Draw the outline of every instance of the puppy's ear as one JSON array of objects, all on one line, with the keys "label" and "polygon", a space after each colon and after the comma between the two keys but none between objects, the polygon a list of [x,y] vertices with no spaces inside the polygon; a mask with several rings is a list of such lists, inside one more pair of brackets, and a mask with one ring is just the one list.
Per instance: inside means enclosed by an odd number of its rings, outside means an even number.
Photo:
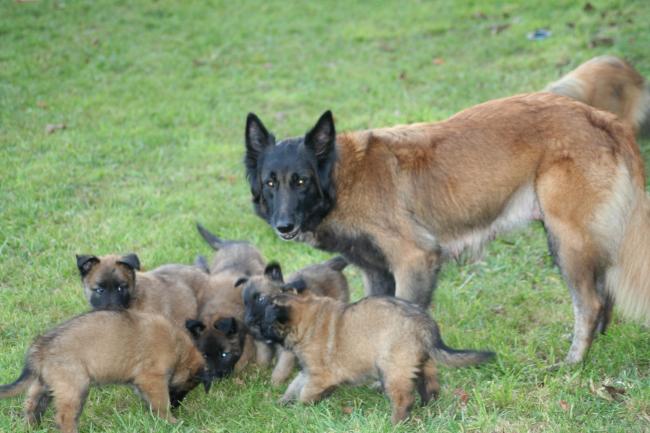
[{"label": "puppy's ear", "polygon": [[270,262],[266,267],[264,272],[265,276],[266,276],[272,280],[278,282],[283,282],[283,277],[281,268],[278,262]]},{"label": "puppy's ear", "polygon": [[80,274],[82,278],[86,276],[89,273],[93,266],[100,262],[100,260],[96,256],[92,255],[76,255],[77,264]]},{"label": "puppy's ear", "polygon": [[129,254],[123,256],[116,262],[122,264],[123,264],[127,266],[133,270],[140,270],[140,263],[139,259],[137,255],[133,253],[129,253]]},{"label": "puppy's ear", "polygon": [[336,256],[332,258],[325,262],[329,268],[330,268],[336,271],[342,271],[350,263],[342,256]]},{"label": "puppy's ear", "polygon": [[305,136],[305,146],[313,152],[319,162],[329,159],[335,148],[336,138],[336,134],[333,116],[331,111],[329,110],[322,114],[316,124]]},{"label": "puppy's ear", "polygon": [[214,250],[218,250],[223,247],[224,241],[216,235],[212,233],[199,223],[197,221],[196,226],[199,233],[202,237]]},{"label": "puppy's ear", "polygon": [[236,319],[232,317],[216,320],[213,327],[229,336],[237,333],[239,329]]},{"label": "puppy's ear", "polygon": [[300,294],[304,292],[307,288],[307,285],[303,278],[298,279],[298,280],[287,283],[282,287],[282,291],[296,294]]},{"label": "puppy's ear", "polygon": [[234,285],[234,287],[238,287],[241,285],[245,284],[249,279],[248,277],[239,277],[241,278],[237,279]]},{"label": "puppy's ear", "polygon": [[204,331],[206,327],[205,326],[201,321],[192,319],[187,319],[185,323],[186,328],[194,338],[198,338],[203,331]]},{"label": "puppy's ear", "polygon": [[194,262],[194,266],[206,273],[208,274],[210,273],[209,266],[204,256],[200,255],[197,255]]}]

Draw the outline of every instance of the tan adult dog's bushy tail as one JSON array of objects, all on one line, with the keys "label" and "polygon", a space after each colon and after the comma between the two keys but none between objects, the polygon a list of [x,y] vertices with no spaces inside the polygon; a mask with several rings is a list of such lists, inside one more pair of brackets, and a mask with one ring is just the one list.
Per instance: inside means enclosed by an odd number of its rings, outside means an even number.
[{"label": "tan adult dog's bushy tail", "polygon": [[622,120],[633,126],[635,133],[650,137],[650,86],[647,81],[631,64],[620,58],[609,55],[603,55],[588,60],[556,81],[548,85],[544,90],[557,94],[566,96],[600,109],[614,113]]},{"label": "tan adult dog's bushy tail", "polygon": [[650,198],[646,192],[640,190],[635,193],[628,216],[623,229],[623,236],[619,244],[614,265],[607,271],[607,290],[614,298],[616,303],[625,315],[650,327]]}]

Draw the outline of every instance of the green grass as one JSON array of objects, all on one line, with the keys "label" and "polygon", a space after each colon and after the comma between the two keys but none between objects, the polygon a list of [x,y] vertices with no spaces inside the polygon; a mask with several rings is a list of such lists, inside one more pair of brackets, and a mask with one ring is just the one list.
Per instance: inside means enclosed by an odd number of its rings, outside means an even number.
[{"label": "green grass", "polygon": [[[25,351],[33,337],[66,318],[86,310],[73,254],[136,251],[147,269],[166,263],[191,263],[196,253],[210,253],[192,226],[197,219],[224,237],[249,239],[260,247],[267,259],[280,260],[287,273],[327,256],[305,245],[281,242],[253,213],[242,167],[244,118],[254,110],[279,137],[303,133],[326,108],[334,110],[339,131],[445,118],[461,109],[489,99],[537,89],[596,54],[611,53],[624,56],[649,77],[650,11],[645,1],[592,0],[595,11],[584,11],[582,2],[562,1],[479,2],[473,1],[402,2],[174,1],[42,1],[23,3],[6,0],[0,6],[0,383],[13,381],[21,369]],[[488,432],[641,432],[650,429],[650,339],[648,330],[615,317],[609,333],[597,339],[584,365],[548,369],[568,352],[573,313],[569,293],[549,260],[541,227],[535,226],[492,242],[482,261],[466,266],[446,265],[441,275],[434,313],[450,346],[494,349],[499,361],[479,368],[443,370],[441,399],[415,411],[412,420],[396,431]],[[215,384],[209,396],[196,389],[177,415],[182,422],[175,427],[153,417],[132,391],[125,387],[93,388],[80,421],[81,432],[232,432],[391,431],[389,403],[382,395],[366,387],[343,387],[317,406],[281,408],[276,402],[283,389],[269,385],[270,371],[251,369],[241,376]],[[0,431],[25,432],[20,398],[0,400]],[[547,40],[530,42],[525,35],[541,26],[553,32]],[[362,291],[358,271],[346,271],[357,299]],[[588,47],[596,36],[613,37],[613,46]],[[67,128],[47,135],[45,125],[61,123]],[[50,409],[40,431],[54,428]],[[603,385],[625,391],[612,400]],[[640,141],[646,158],[650,157],[650,141]],[[492,25],[510,24],[499,34],[492,34]]]}]

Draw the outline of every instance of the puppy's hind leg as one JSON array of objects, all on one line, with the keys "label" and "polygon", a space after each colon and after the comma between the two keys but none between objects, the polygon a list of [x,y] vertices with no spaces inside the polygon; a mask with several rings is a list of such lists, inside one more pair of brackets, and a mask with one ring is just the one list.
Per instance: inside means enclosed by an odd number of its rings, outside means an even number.
[{"label": "puppy's hind leg", "polygon": [[56,382],[51,383],[56,411],[55,419],[58,426],[62,433],[77,433],[77,423],[86,398],[89,384],[87,381],[76,380],[72,377],[66,375],[62,375],[58,377]]},{"label": "puppy's hind leg", "polygon": [[25,403],[24,411],[27,424],[31,427],[36,427],[40,422],[43,414],[47,408],[51,400],[51,396],[46,386],[38,378],[29,386]]},{"label": "puppy's hind leg", "polygon": [[418,376],[417,382],[418,392],[420,396],[422,406],[426,405],[432,398],[436,399],[439,393],[440,387],[437,377],[437,371],[435,361],[430,358],[424,362],[421,370]]},{"label": "puppy's hind leg", "polygon": [[415,400],[413,392],[415,385],[413,378],[410,377],[401,369],[394,368],[389,371],[385,371],[383,375],[385,386],[385,391],[391,402],[392,408],[392,423],[396,424],[406,419],[409,415]]}]

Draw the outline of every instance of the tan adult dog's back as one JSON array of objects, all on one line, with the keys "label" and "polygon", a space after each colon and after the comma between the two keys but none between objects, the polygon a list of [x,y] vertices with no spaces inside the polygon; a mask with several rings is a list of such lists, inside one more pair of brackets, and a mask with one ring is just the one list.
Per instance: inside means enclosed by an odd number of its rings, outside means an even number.
[{"label": "tan adult dog's back", "polygon": [[644,77],[629,63],[615,56],[603,55],[588,60],[558,80],[548,85],[545,90],[554,93],[567,96],[597,108],[614,113],[621,119],[633,126],[637,133],[641,132],[646,136],[650,131],[650,87]]}]

